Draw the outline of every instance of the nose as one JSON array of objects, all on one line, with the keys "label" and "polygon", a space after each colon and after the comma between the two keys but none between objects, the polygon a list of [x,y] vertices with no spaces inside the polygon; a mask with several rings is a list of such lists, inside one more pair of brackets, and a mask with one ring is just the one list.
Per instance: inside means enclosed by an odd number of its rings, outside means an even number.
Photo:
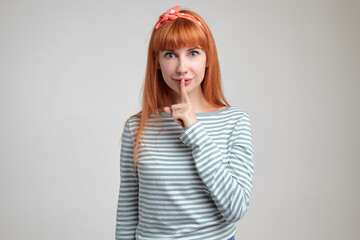
[{"label": "nose", "polygon": [[188,65],[187,61],[185,57],[181,56],[182,57],[179,57],[178,67],[177,68],[177,72],[179,75],[183,75],[187,73],[188,71]]}]

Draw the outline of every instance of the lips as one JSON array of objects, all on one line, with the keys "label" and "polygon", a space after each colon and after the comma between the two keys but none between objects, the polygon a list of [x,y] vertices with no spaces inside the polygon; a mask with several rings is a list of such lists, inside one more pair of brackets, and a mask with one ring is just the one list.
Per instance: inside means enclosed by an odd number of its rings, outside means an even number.
[{"label": "lips", "polygon": [[189,83],[193,80],[190,78],[182,78],[178,79],[173,79],[179,86],[181,84],[181,80],[184,79],[185,81],[185,85],[191,84]]}]

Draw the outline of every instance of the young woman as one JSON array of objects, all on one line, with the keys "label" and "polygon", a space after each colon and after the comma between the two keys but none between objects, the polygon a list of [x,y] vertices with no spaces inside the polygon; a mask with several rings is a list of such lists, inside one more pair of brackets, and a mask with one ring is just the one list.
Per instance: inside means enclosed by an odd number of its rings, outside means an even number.
[{"label": "young woman", "polygon": [[142,110],[128,119],[123,130],[120,161],[121,180],[116,223],[116,239],[145,239],[149,240],[170,239],[196,240],[201,239],[227,240],[235,237],[235,222],[243,217],[248,207],[252,189],[253,169],[253,148],[249,115],[239,108],[228,104],[222,92],[220,71],[215,43],[209,28],[200,16],[192,11],[180,10],[178,5],[162,14],[152,32],[149,46],[145,81],[143,91]]}]

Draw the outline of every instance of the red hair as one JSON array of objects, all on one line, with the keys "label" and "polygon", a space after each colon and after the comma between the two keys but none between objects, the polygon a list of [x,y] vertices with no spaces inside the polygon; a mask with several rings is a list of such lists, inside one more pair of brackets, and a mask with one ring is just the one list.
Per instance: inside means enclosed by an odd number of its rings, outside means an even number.
[{"label": "red hair", "polygon": [[220,69],[215,42],[210,30],[202,18],[194,12],[187,10],[180,10],[179,12],[192,15],[200,21],[205,30],[198,24],[187,19],[181,18],[165,22],[159,29],[153,29],[149,43],[145,80],[142,89],[142,110],[131,117],[136,117],[140,118],[138,129],[135,135],[134,158],[134,169],[136,173],[137,158],[141,135],[147,120],[152,114],[156,114],[158,117],[162,117],[159,114],[165,106],[169,106],[171,98],[170,93],[170,89],[162,78],[158,60],[159,52],[164,49],[178,49],[184,47],[198,47],[204,50],[206,54],[206,70],[204,79],[201,84],[202,90],[205,98],[209,103],[215,107],[229,106],[224,96],[222,89]]}]

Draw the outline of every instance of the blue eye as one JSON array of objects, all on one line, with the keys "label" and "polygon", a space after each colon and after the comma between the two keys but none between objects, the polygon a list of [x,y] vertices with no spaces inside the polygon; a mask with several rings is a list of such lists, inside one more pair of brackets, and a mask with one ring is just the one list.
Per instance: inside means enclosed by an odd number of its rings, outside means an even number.
[{"label": "blue eye", "polygon": [[170,58],[176,57],[174,56],[176,55],[172,52],[169,52],[165,54],[165,57]]},{"label": "blue eye", "polygon": [[199,54],[199,52],[194,50],[195,51],[191,51],[190,54],[191,56],[195,56]]}]

